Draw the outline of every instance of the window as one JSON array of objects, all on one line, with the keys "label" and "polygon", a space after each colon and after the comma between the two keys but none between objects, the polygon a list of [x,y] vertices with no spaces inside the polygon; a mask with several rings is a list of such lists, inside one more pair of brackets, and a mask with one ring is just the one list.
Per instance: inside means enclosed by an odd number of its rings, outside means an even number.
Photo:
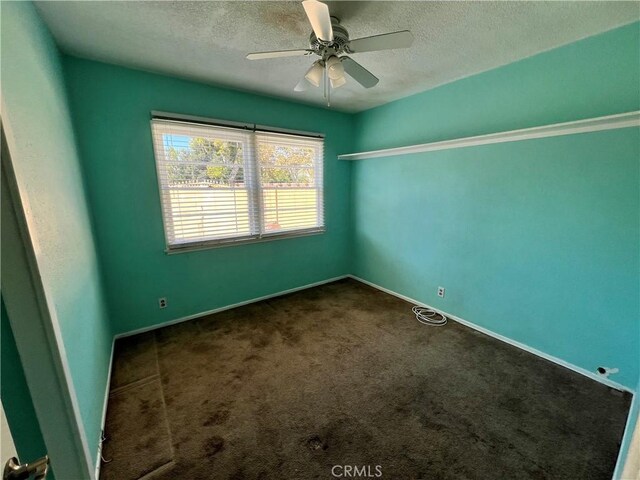
[{"label": "window", "polygon": [[152,118],[152,128],[166,239],[168,250],[173,251],[189,247],[254,241],[267,238],[308,234],[324,231],[323,199],[323,138],[273,132],[257,129],[253,125],[242,128],[221,126],[162,118]]}]

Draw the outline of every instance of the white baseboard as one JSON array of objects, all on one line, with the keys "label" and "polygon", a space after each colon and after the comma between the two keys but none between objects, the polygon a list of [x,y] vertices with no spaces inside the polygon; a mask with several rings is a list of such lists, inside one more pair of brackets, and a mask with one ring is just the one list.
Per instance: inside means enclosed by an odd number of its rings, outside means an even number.
[{"label": "white baseboard", "polygon": [[[102,414],[101,428],[104,430],[113,363],[114,348],[116,339],[147,332],[238,307],[288,294],[322,285],[347,278],[353,279],[413,304],[426,307],[438,311],[452,320],[501,341],[538,356],[615,389],[629,392],[633,394],[632,407],[635,402],[640,401],[638,394],[631,389],[618,383],[541,351],[522,343],[508,338],[456,316],[361,278],[354,275],[348,274],[263,296],[172,320],[163,323],[118,334],[113,337],[108,371],[108,375]],[[625,459],[618,458],[613,478],[617,480],[624,465]],[[99,479],[101,463],[101,444],[98,449],[98,455],[96,463],[95,478]],[[627,420],[623,439],[633,434],[634,425],[630,425],[630,416]]]},{"label": "white baseboard", "polygon": [[154,325],[115,335],[114,339],[122,338],[144,333],[172,325],[235,308],[262,301],[303,290],[344,279],[350,277],[350,275],[343,275],[298,287],[255,298],[229,305],[206,311],[182,317],[164,322]]},{"label": "white baseboard", "polygon": [[[113,364],[115,341],[115,337],[112,337],[111,350],[108,368],[107,378],[105,390],[100,428],[102,434],[104,431],[106,421],[106,417],[111,381]],[[99,480],[101,467],[102,442],[100,440],[98,447],[95,470],[95,479]]]},{"label": "white baseboard", "polygon": [[[631,443],[631,438],[634,433],[635,425],[631,425],[631,413],[636,402],[640,401],[640,392],[635,392],[631,389],[614,381],[555,357],[529,346],[508,338],[441,310],[363,279],[354,275],[348,275],[348,277],[361,282],[379,290],[404,300],[415,305],[423,306],[434,310],[457,322],[482,333],[545,359],[615,389],[632,393],[632,402],[629,411],[622,439],[623,445],[627,442]],[[613,475],[611,480],[626,480],[621,477],[625,463],[627,459],[622,457],[619,451]]]},{"label": "white baseboard", "polygon": [[[353,279],[413,304],[430,308],[439,312],[451,319],[470,328],[531,353],[615,389],[631,393],[635,393],[633,389],[612,380],[553,356],[522,343],[499,334],[454,315],[431,306],[351,274],[347,274],[298,287],[255,298],[229,305],[167,321],[162,323],[114,335],[114,340],[147,332],[227,310],[288,294],[322,285],[347,278]],[[111,364],[109,368],[109,376],[111,369]]]},{"label": "white baseboard", "polygon": [[[103,405],[101,424],[102,431],[104,431],[106,419],[106,415],[110,388],[114,354],[115,340],[158,329],[198,318],[223,311],[269,299],[322,285],[347,278],[350,275],[342,275],[310,284],[251,299],[222,307],[186,316],[171,320],[155,325],[138,329],[131,331],[114,335],[112,339],[111,353],[109,363],[107,381]],[[95,478],[99,479],[101,464],[101,455],[102,445],[100,444],[98,448],[98,453],[96,461]]]},{"label": "white baseboard", "polygon": [[615,389],[631,393],[635,393],[633,389],[590,371],[548,354],[522,343],[499,334],[461,318],[396,292],[363,279],[354,275],[348,275],[348,277],[361,282],[379,290],[404,300],[415,305],[423,306],[432,309],[461,324],[494,338],[545,359],[558,365],[562,366],[591,379]]}]

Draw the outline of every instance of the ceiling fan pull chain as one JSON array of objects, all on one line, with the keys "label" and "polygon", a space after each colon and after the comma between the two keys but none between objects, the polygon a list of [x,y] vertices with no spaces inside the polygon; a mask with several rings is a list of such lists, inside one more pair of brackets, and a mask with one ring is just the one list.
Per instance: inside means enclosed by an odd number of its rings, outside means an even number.
[{"label": "ceiling fan pull chain", "polygon": [[330,106],[330,100],[331,88],[328,73],[328,71],[325,63],[325,86],[327,94],[326,93],[327,102],[327,106]]},{"label": "ceiling fan pull chain", "polygon": [[323,96],[326,100],[327,98],[327,76],[326,65],[323,71]]}]

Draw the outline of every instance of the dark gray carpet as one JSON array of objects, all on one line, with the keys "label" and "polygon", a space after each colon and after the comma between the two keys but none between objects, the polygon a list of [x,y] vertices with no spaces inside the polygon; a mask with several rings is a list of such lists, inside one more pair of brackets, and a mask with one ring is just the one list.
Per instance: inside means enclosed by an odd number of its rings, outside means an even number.
[{"label": "dark gray carpet", "polygon": [[[117,344],[113,375],[115,392],[110,399],[107,418],[105,456],[114,460],[103,466],[103,478],[136,479],[145,474],[147,479],[331,479],[332,465],[369,466],[371,476],[380,465],[383,479],[611,479],[631,397],[453,322],[441,328],[423,326],[414,319],[408,303],[349,279],[124,339]],[[161,403],[148,388],[138,388],[156,380],[159,372]],[[158,441],[149,444],[149,430]],[[171,445],[165,441],[165,424]]]},{"label": "dark gray carpet", "polygon": [[[122,339],[115,343],[114,362],[111,380],[106,432],[112,432],[117,441],[104,443],[103,457],[110,462],[104,466],[101,473],[101,480],[139,479],[162,468],[169,468],[173,466],[173,450],[160,377],[154,334],[150,333]],[[111,463],[112,456],[117,460]]]}]

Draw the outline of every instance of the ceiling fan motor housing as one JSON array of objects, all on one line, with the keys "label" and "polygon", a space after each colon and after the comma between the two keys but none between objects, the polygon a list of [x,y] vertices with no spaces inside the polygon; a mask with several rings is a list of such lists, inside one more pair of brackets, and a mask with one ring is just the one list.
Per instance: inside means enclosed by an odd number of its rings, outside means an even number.
[{"label": "ceiling fan motor housing", "polygon": [[349,42],[349,35],[347,30],[341,25],[339,20],[337,17],[331,16],[332,27],[334,38],[332,42],[324,42],[319,40],[314,32],[311,33],[309,43],[310,41],[310,48],[315,53],[324,59],[332,55],[336,55],[344,52]]}]

